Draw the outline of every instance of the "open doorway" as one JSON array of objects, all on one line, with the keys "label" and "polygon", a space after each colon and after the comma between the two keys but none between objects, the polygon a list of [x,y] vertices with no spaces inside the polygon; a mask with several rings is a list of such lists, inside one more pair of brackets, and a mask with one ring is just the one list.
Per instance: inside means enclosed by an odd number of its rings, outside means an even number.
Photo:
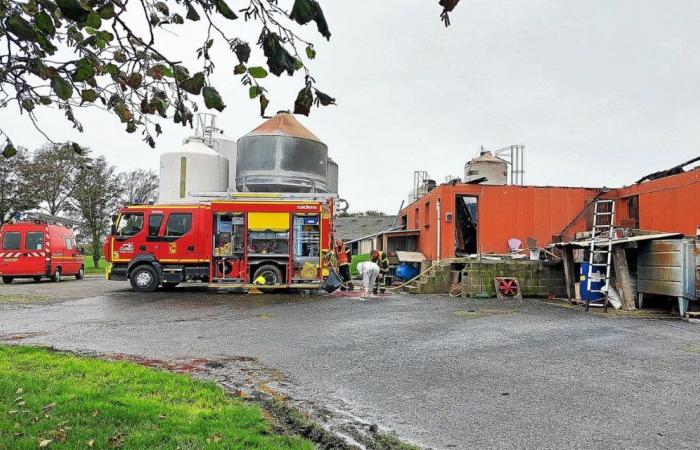
[{"label": "open doorway", "polygon": [[478,198],[474,196],[468,196],[456,195],[456,202],[455,247],[455,255],[460,256],[474,254],[478,253]]}]

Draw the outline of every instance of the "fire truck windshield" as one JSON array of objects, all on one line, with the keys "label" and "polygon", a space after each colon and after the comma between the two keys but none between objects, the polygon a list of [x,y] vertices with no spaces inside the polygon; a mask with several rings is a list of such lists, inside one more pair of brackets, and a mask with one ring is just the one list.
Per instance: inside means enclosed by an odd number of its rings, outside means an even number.
[{"label": "fire truck windshield", "polygon": [[125,213],[120,216],[117,226],[117,236],[133,236],[141,231],[143,227],[143,223],[144,219],[143,213]]}]

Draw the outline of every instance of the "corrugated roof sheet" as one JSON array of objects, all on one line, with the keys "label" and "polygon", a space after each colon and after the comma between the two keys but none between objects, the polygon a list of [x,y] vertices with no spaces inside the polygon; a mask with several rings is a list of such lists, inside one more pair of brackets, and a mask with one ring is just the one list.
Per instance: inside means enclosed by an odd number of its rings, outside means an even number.
[{"label": "corrugated roof sheet", "polygon": [[351,217],[338,217],[334,220],[336,232],[335,233],[336,238],[343,240],[345,242],[359,239],[365,237],[374,235],[391,228],[396,220],[396,216],[355,216]]}]

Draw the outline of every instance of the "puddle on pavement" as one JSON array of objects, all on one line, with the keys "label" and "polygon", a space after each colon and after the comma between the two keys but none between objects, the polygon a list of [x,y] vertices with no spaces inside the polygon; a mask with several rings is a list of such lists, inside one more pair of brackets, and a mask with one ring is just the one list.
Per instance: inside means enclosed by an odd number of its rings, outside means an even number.
[{"label": "puddle on pavement", "polygon": [[511,316],[520,314],[520,312],[515,310],[493,309],[460,309],[456,310],[453,310],[452,315],[459,317],[474,319],[488,316],[503,315]]}]

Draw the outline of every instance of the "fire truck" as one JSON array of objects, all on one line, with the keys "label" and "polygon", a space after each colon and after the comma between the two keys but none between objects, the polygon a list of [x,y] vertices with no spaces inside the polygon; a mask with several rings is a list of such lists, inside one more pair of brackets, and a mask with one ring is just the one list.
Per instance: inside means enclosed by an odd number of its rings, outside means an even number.
[{"label": "fire truck", "polygon": [[279,289],[317,290],[328,272],[325,266],[325,254],[332,248],[334,197],[315,194],[232,194],[230,198],[187,204],[159,205],[135,205],[122,208],[114,219],[111,232],[104,245],[104,254],[109,264],[106,275],[109,280],[129,281],[133,289],[140,292],[151,292],[159,288],[170,289],[186,281],[206,282],[210,287],[235,289],[245,292],[254,288],[262,290]]}]

